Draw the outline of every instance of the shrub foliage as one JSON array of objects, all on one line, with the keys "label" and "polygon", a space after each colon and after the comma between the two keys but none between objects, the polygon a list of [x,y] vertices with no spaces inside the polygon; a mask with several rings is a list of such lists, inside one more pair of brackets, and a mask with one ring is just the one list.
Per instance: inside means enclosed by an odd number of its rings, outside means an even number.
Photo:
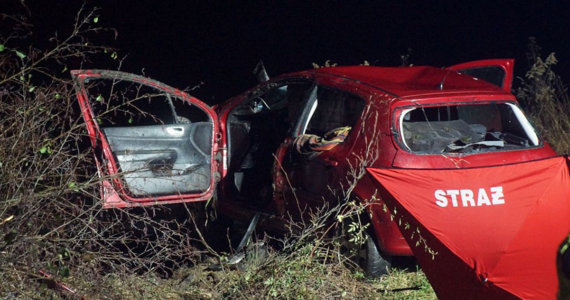
[{"label": "shrub foliage", "polygon": [[[114,49],[91,42],[114,32],[98,26],[97,10],[82,9],[77,14],[75,24],[71,24],[67,37],[55,36],[45,43],[49,45],[46,49],[39,49],[31,45],[31,27],[25,15],[2,15],[0,26],[0,149],[0,283],[0,297],[19,297],[23,299],[43,299],[63,294],[94,295],[92,299],[112,297],[117,290],[107,288],[104,283],[110,281],[109,276],[120,278],[129,274],[170,274],[175,266],[194,262],[200,254],[189,242],[189,209],[178,209],[178,214],[171,214],[168,208],[110,210],[103,210],[99,203],[99,181],[94,166],[93,155],[77,105],[68,68],[79,68],[95,57],[100,61],[112,61],[118,57]],[[65,288],[66,282],[76,282],[71,292]]]},{"label": "shrub foliage", "polygon": [[570,130],[570,99],[567,88],[560,77],[554,72],[554,68],[558,61],[555,56],[555,53],[550,53],[544,60],[541,55],[541,49],[537,44],[535,38],[530,38],[527,55],[529,68],[524,78],[519,78],[520,82],[520,86],[516,92],[517,98],[521,101],[535,126],[542,136],[554,149],[559,154],[570,154],[570,138],[569,134]]}]

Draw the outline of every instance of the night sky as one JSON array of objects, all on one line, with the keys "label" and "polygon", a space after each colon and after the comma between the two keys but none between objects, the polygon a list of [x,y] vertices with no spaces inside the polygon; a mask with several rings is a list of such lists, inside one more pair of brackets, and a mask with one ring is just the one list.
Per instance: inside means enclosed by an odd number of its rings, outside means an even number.
[{"label": "night sky", "polygon": [[[251,72],[259,59],[263,60],[270,76],[311,68],[313,62],[323,65],[326,60],[343,65],[360,64],[365,60],[377,66],[397,66],[401,63],[400,56],[412,50],[409,61],[415,65],[430,65],[442,67],[472,60],[492,58],[516,58],[516,75],[524,75],[526,64],[525,54],[529,36],[535,36],[543,49],[543,56],[555,51],[560,64],[556,69],[567,83],[570,79],[570,5],[565,1],[551,1],[545,4],[534,1],[281,1],[223,1],[105,1],[89,1],[88,7],[100,7],[98,25],[115,28],[118,33],[117,40],[110,34],[103,35],[105,44],[119,49],[119,57],[127,56],[121,70],[140,74],[143,69],[147,76],[179,88],[191,87],[204,82],[193,94],[209,103],[219,102],[256,84]],[[35,38],[47,40],[55,31],[62,33],[69,32],[74,17],[82,2],[78,0],[59,1],[25,0],[30,9],[32,22],[35,27]],[[18,0],[1,0],[0,12],[10,11],[20,4]],[[89,68],[113,67],[93,63]]]}]

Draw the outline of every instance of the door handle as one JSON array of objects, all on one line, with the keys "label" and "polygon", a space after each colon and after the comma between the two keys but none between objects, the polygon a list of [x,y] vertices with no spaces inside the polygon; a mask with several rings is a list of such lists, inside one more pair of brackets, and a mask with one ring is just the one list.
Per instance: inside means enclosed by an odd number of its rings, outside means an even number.
[{"label": "door handle", "polygon": [[183,136],[184,134],[184,128],[182,127],[167,127],[166,129],[167,133],[173,136]]}]

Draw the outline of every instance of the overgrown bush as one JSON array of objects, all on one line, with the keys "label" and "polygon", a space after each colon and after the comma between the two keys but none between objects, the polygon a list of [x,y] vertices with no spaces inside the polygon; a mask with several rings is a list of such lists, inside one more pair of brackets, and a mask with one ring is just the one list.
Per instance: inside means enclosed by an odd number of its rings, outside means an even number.
[{"label": "overgrown bush", "polygon": [[528,63],[530,68],[526,73],[524,78],[519,78],[521,86],[517,90],[516,96],[521,101],[534,125],[544,138],[554,149],[558,154],[566,154],[570,153],[570,112],[570,99],[567,88],[559,76],[555,74],[553,67],[558,63],[554,53],[549,54],[544,60],[541,55],[541,49],[537,44],[535,38],[530,38],[527,55]]},{"label": "overgrown bush", "polygon": [[95,37],[108,34],[109,30],[99,27],[97,11],[83,8],[77,15],[75,24],[71,24],[68,37],[51,37],[49,49],[39,49],[30,44],[32,28],[25,15],[2,15],[0,26],[0,274],[0,298],[43,299],[63,294],[74,294],[55,282],[73,282],[76,292],[83,295],[104,295],[93,298],[114,298],[114,290],[104,285],[112,279],[134,274],[144,274],[152,271],[162,275],[172,273],[175,266],[193,263],[201,253],[189,242],[191,219],[184,207],[178,215],[170,214],[170,208],[158,207],[147,209],[103,210],[99,202],[99,179],[94,168],[93,156],[78,109],[68,69],[79,68],[89,64],[91,58],[97,57],[99,61],[116,59],[117,54],[110,48],[94,44],[90,41]]}]

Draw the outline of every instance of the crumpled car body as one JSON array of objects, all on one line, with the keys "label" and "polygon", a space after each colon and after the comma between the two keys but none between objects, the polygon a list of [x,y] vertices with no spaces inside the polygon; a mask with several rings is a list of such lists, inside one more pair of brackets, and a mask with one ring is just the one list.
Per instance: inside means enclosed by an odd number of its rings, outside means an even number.
[{"label": "crumpled car body", "polygon": [[[511,92],[514,60],[497,59],[471,62],[447,68],[425,67],[384,67],[362,66],[321,68],[279,76],[263,83],[213,108],[184,92],[148,78],[114,71],[92,70],[71,71],[77,87],[77,95],[96,156],[98,171],[103,181],[101,189],[105,208],[112,208],[203,201],[216,198],[219,211],[236,218],[250,218],[255,210],[273,216],[273,226],[286,217],[302,218],[319,208],[351,200],[369,203],[371,237],[382,254],[394,256],[410,256],[412,252],[379,195],[370,176],[364,176],[366,167],[421,169],[459,169],[516,163],[556,156],[555,152],[543,141],[527,119]],[[330,136],[331,132],[342,132],[342,137]],[[312,141],[313,145],[299,144]]]}]

